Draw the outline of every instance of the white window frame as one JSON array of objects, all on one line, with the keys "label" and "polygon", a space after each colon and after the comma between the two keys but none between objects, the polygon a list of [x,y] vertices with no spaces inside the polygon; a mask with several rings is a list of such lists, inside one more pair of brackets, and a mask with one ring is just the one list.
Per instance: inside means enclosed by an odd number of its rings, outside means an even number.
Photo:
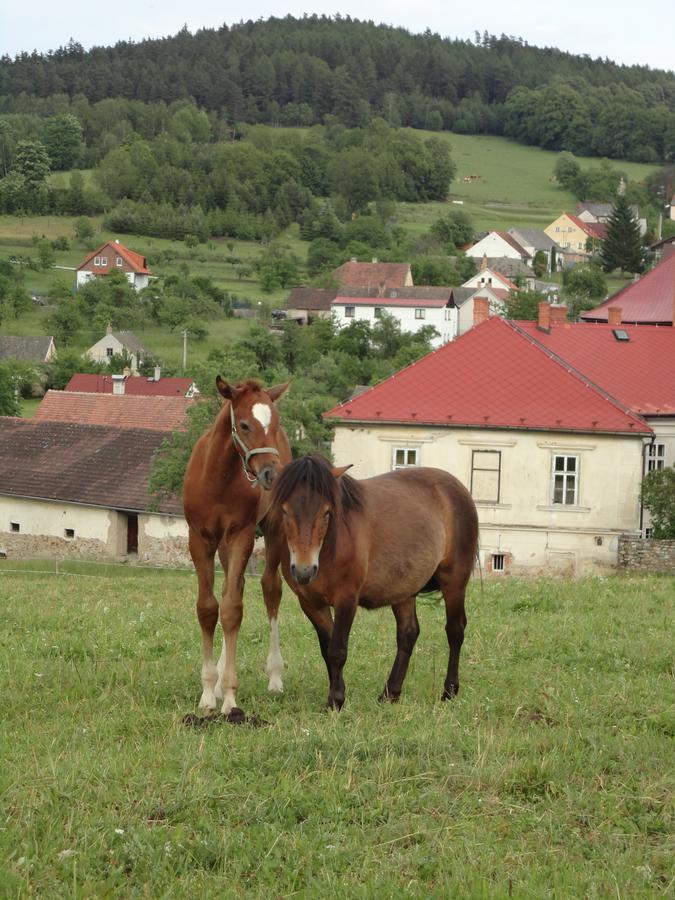
[{"label": "white window frame", "polygon": [[96,256],[94,259],[94,266],[100,266],[101,264],[101,258],[100,256]]},{"label": "white window frame", "polygon": [[344,314],[346,318],[354,318],[355,316],[355,306],[351,305],[353,306],[345,306],[345,310]]},{"label": "white window frame", "polygon": [[100,265],[103,266],[107,266],[108,262],[108,261],[107,257],[101,257],[100,260]]},{"label": "white window frame", "polygon": [[657,443],[652,443],[647,446],[647,452],[645,458],[645,475],[649,472],[661,470],[665,468],[665,444]]},{"label": "white window frame", "polygon": [[114,348],[112,347],[106,347],[106,354],[107,358],[112,358],[114,355]]},{"label": "white window frame", "polygon": [[374,318],[377,319],[381,318],[384,311],[384,307],[380,306],[376,306],[375,308],[374,306]]},{"label": "white window frame", "polygon": [[122,267],[123,263],[123,262],[122,258],[118,256],[117,258],[116,256],[116,266],[121,267]]},{"label": "white window frame", "polygon": [[425,318],[425,313],[427,311],[423,308],[415,308],[415,319],[418,320],[424,320]]},{"label": "white window frame", "polygon": [[[420,448],[402,445],[392,447],[392,470],[418,467],[420,464]],[[403,454],[403,462],[397,462],[397,454]]]},{"label": "white window frame", "polygon": [[[551,459],[550,503],[554,506],[579,506],[579,499],[580,463],[580,456],[576,454],[560,453],[553,453]],[[556,500],[556,477],[562,477],[562,500]],[[574,497],[571,503],[567,501],[568,485],[571,480],[574,488]],[[565,461],[563,469],[557,469],[556,464],[558,459],[564,459]],[[573,459],[575,461],[573,470],[568,468],[568,461]]]},{"label": "white window frame", "polygon": [[[501,483],[502,453],[498,450],[477,450],[472,450],[471,465],[471,486],[470,491],[473,497],[476,502],[500,504],[501,495]],[[474,495],[474,473],[484,471],[497,473],[497,485],[496,498],[487,498]],[[477,465],[480,461],[489,461],[485,454],[492,454],[496,457],[497,467],[493,468]]]}]

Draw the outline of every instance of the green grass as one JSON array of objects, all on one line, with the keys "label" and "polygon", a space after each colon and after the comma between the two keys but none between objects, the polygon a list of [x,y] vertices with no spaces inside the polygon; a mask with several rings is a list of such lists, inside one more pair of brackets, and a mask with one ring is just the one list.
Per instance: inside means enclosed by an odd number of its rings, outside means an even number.
[{"label": "green grass", "polygon": [[[559,153],[522,145],[506,138],[490,136],[462,135],[444,132],[436,135],[449,143],[458,171],[452,185],[448,203],[403,204],[400,224],[416,233],[426,231],[433,220],[453,208],[462,208],[470,214],[477,230],[507,230],[511,227],[545,228],[563,211],[574,211],[577,201],[571,193],[560,189],[551,177]],[[629,179],[641,181],[658,166],[618,161],[611,161],[616,168],[625,171]],[[583,167],[598,167],[600,160],[583,157],[578,159]],[[480,177],[468,184],[462,179],[472,174]],[[462,207],[451,206],[452,199],[464,201]]]},{"label": "green grass", "polygon": [[262,672],[266,651],[265,620],[258,582],[249,582],[239,650],[240,705],[272,724],[256,730],[218,724],[197,732],[181,724],[199,697],[199,637],[194,611],[195,579],[191,572],[153,572],[72,567],[82,576],[12,571],[0,564],[0,683],[4,706],[0,749],[0,896],[141,897],[319,897],[630,897],[672,895],[673,578],[639,577],[540,582],[496,581],[471,587],[460,699],[448,705],[438,702],[447,658],[442,611],[433,603],[420,604],[421,635],[399,706],[380,706],[375,701],[393,658],[394,624],[390,611],[357,614],[346,668],[347,703],[341,715],[323,711],[327,681],[313,631],[288,593],[281,614],[282,647],[287,665],[284,696],[269,696]]}]

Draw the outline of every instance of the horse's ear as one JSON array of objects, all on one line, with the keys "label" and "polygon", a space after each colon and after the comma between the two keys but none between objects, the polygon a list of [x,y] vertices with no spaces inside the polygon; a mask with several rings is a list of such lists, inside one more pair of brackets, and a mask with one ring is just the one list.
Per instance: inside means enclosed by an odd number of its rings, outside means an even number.
[{"label": "horse's ear", "polygon": [[333,475],[337,480],[348,471],[354,464],[349,464],[341,467],[335,467],[331,469]]},{"label": "horse's ear", "polygon": [[216,380],[216,385],[219,392],[225,399],[231,400],[233,396],[234,391],[232,386],[227,382],[219,375],[217,375]]},{"label": "horse's ear", "polygon": [[272,401],[272,402],[276,402],[287,390],[290,387],[291,381],[290,379],[288,382],[268,388],[266,391]]}]

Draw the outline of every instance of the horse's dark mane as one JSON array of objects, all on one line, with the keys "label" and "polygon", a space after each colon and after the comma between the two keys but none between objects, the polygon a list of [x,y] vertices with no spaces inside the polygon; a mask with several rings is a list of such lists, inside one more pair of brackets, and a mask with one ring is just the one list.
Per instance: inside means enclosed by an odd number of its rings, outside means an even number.
[{"label": "horse's dark mane", "polygon": [[363,490],[359,482],[345,474],[338,479],[333,475],[331,465],[321,454],[310,454],[287,465],[276,479],[273,490],[272,506],[275,511],[279,511],[284,503],[301,487],[305,487],[329,503],[336,514],[342,517],[350,511],[363,509]]}]

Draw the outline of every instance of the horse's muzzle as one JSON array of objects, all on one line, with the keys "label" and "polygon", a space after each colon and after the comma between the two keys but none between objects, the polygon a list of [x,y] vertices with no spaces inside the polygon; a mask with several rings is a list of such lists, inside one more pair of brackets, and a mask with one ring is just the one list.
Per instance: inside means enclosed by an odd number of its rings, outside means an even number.
[{"label": "horse's muzzle", "polygon": [[306,585],[312,582],[318,573],[318,565],[314,564],[309,566],[297,566],[296,564],[292,563],[290,567],[293,579],[298,583],[302,585]]},{"label": "horse's muzzle", "polygon": [[257,482],[264,490],[269,491],[272,487],[277,474],[277,468],[272,464],[266,464],[257,474]]}]

